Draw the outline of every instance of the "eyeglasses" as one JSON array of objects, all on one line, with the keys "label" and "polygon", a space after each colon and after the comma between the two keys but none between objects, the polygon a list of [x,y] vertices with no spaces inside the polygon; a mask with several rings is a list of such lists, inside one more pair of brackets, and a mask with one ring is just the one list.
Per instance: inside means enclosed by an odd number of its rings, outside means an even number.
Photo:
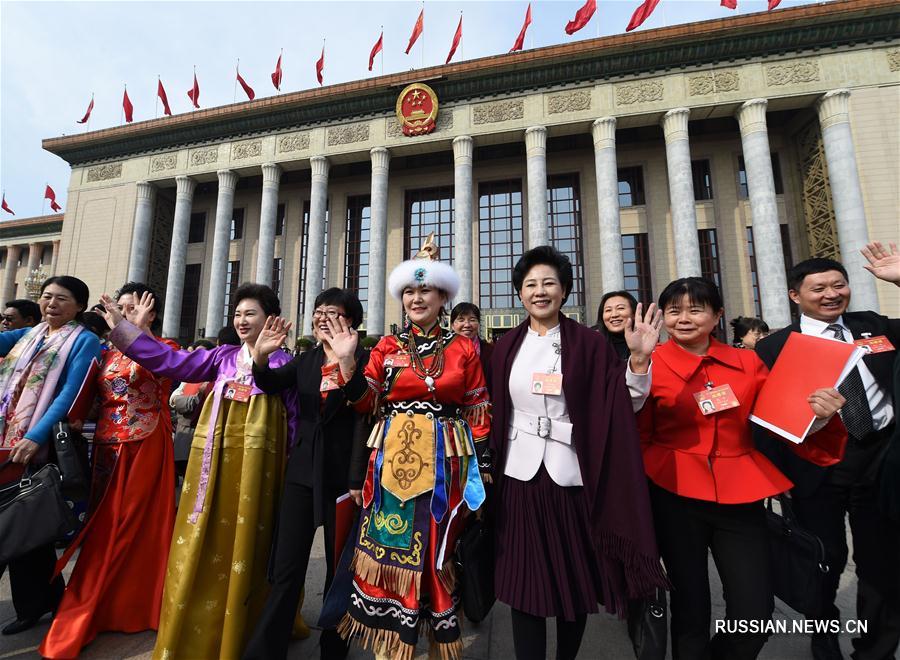
[{"label": "eyeglasses", "polygon": [[334,310],[318,310],[314,310],[312,316],[322,318],[320,317],[326,316],[331,319],[336,319],[339,317],[346,317],[346,315],[342,313],[338,312]]}]

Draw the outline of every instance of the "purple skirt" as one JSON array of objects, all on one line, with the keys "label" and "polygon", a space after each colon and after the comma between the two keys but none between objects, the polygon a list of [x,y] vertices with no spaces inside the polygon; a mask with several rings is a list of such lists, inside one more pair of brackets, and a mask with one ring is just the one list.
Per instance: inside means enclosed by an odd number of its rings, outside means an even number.
[{"label": "purple skirt", "polygon": [[511,607],[535,616],[556,617],[571,621],[578,615],[597,612],[602,592],[599,564],[591,538],[587,506],[582,487],[563,487],[556,484],[542,465],[536,475],[527,483],[505,475],[501,483],[496,512],[496,561],[495,586],[497,598]]}]

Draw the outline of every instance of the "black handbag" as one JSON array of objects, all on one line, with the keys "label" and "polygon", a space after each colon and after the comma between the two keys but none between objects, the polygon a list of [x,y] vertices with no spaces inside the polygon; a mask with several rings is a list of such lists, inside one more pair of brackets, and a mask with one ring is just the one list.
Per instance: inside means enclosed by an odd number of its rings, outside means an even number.
[{"label": "black handbag", "polygon": [[829,570],[822,541],[815,535],[801,528],[796,522],[790,498],[780,495],[781,515],[773,511],[772,498],[767,499],[766,513],[770,544],[771,566],[774,592],[777,597],[793,609],[812,619],[821,615],[822,597],[825,587],[825,580]]},{"label": "black handbag", "polygon": [[77,529],[78,520],[62,495],[62,479],[57,465],[48,463],[39,468],[29,467],[20,480],[0,489],[0,565],[39,547],[52,543],[67,536]]},{"label": "black handbag", "polygon": [[493,534],[482,520],[473,519],[457,540],[455,552],[455,563],[463,611],[467,619],[477,624],[486,618],[496,599],[494,584],[494,562],[495,558]]},{"label": "black handbag", "polygon": [[87,499],[90,493],[91,475],[88,454],[88,443],[81,434],[72,430],[67,422],[59,422],[53,426],[53,434],[55,458],[54,462],[58,466],[62,481],[62,493],[66,499],[77,502]]},{"label": "black handbag", "polygon": [[628,601],[627,626],[636,660],[664,660],[666,656],[668,627],[667,616],[667,602],[665,590],[658,588],[653,596],[648,599]]}]

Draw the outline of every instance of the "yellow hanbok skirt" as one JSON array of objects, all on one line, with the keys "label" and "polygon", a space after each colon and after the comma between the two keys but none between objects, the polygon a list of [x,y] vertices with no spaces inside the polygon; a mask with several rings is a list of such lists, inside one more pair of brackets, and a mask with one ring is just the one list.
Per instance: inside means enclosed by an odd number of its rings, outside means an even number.
[{"label": "yellow hanbok skirt", "polygon": [[153,658],[169,660],[220,659],[239,659],[264,604],[268,589],[266,575],[275,521],[276,501],[282,490],[287,428],[285,409],[279,396],[259,394],[244,403],[221,399],[203,508],[194,524],[190,521],[200,482],[206,438],[213,406],[213,396],[207,399],[194,435],[168,560],[160,624]]}]

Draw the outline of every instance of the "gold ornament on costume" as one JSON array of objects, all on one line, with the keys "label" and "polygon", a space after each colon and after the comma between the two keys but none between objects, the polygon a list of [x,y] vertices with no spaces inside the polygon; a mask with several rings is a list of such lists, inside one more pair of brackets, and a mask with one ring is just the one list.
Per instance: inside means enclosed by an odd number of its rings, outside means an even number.
[{"label": "gold ornament on costume", "polygon": [[431,232],[427,237],[419,251],[418,251],[414,257],[416,259],[423,259],[437,262],[439,254],[439,248],[434,239],[434,232]]}]

